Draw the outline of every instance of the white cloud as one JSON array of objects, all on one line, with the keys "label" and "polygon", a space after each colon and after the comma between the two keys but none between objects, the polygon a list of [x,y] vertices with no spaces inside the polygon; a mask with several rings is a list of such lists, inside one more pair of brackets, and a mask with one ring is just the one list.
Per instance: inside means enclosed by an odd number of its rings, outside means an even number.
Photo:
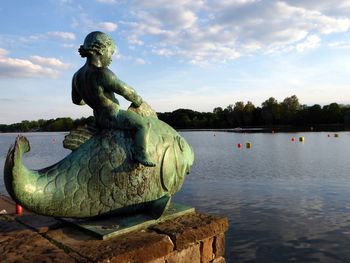
[{"label": "white cloud", "polygon": [[319,46],[320,44],[321,39],[316,35],[310,35],[304,42],[297,44],[296,49],[298,52],[302,52],[308,49],[313,49]]},{"label": "white cloud", "polygon": [[0,48],[0,78],[29,78],[40,77],[47,78],[45,77],[54,78],[58,77],[59,71],[55,69],[65,69],[69,68],[69,64],[64,63],[60,60],[56,58],[48,58],[35,55],[30,57],[29,59],[13,58],[7,56],[8,52],[4,49]]},{"label": "white cloud", "polygon": [[54,78],[58,76],[58,71],[54,70],[50,68],[45,68],[37,64],[35,64],[30,61],[25,59],[21,59],[4,57],[0,57],[0,78],[16,78],[39,77],[52,77]]},{"label": "white cloud", "polygon": [[73,28],[79,29],[81,31],[85,32],[85,31],[89,32],[98,30],[108,32],[113,32],[117,30],[118,28],[118,24],[109,21],[99,22],[94,21],[87,13],[79,13],[81,14],[77,14],[73,19],[73,23],[72,21],[71,26]]},{"label": "white cloud", "polygon": [[344,41],[335,41],[337,42],[332,42],[327,45],[332,48],[342,49],[346,49],[350,48],[350,42]]},{"label": "white cloud", "polygon": [[118,25],[114,23],[110,22],[100,22],[102,23],[98,23],[98,28],[99,28],[103,31],[111,32],[115,31],[118,27]]},{"label": "white cloud", "polygon": [[56,58],[48,58],[35,55],[33,56],[31,56],[31,61],[38,64],[42,66],[47,66],[61,69],[65,69],[69,68],[70,65],[63,62]]},{"label": "white cloud", "polygon": [[133,34],[135,35],[129,35],[127,38],[128,42],[132,45],[137,45],[141,46],[144,45],[144,42],[139,39],[137,35]]},{"label": "white cloud", "polygon": [[312,10],[316,10],[324,14],[332,16],[339,16],[348,17],[350,12],[350,2],[347,0],[338,0],[336,3],[332,1],[326,0],[307,0],[309,1],[301,0],[285,0],[289,5],[302,7],[306,9]]},{"label": "white cloud", "polygon": [[[350,27],[350,1],[342,0],[337,1],[337,6],[342,6],[342,10],[325,0],[296,1],[223,0],[209,1],[181,0],[175,1],[161,0],[147,1],[135,0],[130,12],[131,22],[123,22],[124,26],[129,27],[126,31],[128,42],[133,45],[144,45],[150,47],[153,53],[163,56],[176,56],[196,64],[201,64],[209,62],[230,61],[240,56],[258,52],[272,53],[277,52],[299,52],[312,48],[317,48],[320,44],[323,36],[348,31]],[[348,10],[346,16],[344,10]]]},{"label": "white cloud", "polygon": [[65,40],[75,40],[75,34],[71,32],[62,32],[57,31],[53,32],[48,32],[47,35],[50,36],[61,38]]}]

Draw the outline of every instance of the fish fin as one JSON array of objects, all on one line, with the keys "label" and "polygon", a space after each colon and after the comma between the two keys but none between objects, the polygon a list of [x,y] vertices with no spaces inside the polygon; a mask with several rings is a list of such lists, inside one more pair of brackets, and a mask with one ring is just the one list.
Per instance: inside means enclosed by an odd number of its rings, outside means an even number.
[{"label": "fish fin", "polygon": [[63,143],[64,148],[72,150],[75,150],[92,137],[97,131],[97,129],[95,125],[91,124],[88,125],[80,126],[75,129],[71,130],[69,134],[65,136]]},{"label": "fish fin", "polygon": [[167,195],[164,195],[164,196],[156,200],[155,200],[149,204],[149,209],[148,209],[150,216],[156,219],[160,218],[168,208],[170,204],[171,200],[171,196]]}]

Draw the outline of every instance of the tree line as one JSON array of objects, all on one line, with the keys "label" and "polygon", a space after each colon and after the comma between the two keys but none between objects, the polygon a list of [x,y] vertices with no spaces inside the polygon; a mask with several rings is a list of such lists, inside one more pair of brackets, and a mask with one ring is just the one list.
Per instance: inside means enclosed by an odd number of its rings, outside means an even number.
[{"label": "tree line", "polygon": [[270,97],[261,104],[261,107],[256,107],[250,100],[246,103],[239,101],[229,105],[225,108],[219,107],[214,108],[213,112],[199,112],[187,109],[179,109],[172,112],[159,113],[158,117],[172,126],[179,129],[214,129],[225,128],[248,127],[263,127],[282,126],[305,127],[316,127],[320,125],[328,126],[326,125],[350,126],[350,105],[343,105],[336,103],[322,106],[317,104],[311,106],[300,104],[296,95],[285,98],[282,102],[278,102],[274,97]]},{"label": "tree line", "polygon": [[83,118],[73,120],[69,117],[60,118],[52,119],[47,120],[41,119],[35,121],[31,121],[25,120],[21,122],[8,125],[4,124],[0,124],[0,132],[26,132],[49,131],[47,132],[56,131],[68,131],[77,127],[82,126],[86,124],[94,122],[94,117],[91,116],[87,118],[81,117]]},{"label": "tree line", "polygon": [[[343,105],[336,103],[322,106],[318,104],[310,106],[300,104],[296,95],[285,98],[282,102],[278,102],[273,96],[263,102],[260,107],[256,107],[250,100],[246,103],[239,101],[229,105],[225,108],[219,107],[214,108],[212,112],[199,112],[188,109],[179,109],[172,112],[157,113],[160,119],[177,129],[214,129],[244,127],[276,127],[280,126],[303,127],[316,127],[322,125],[336,125],[346,127],[350,127],[350,105]],[[82,118],[74,120],[70,118],[61,118],[46,120],[29,121],[25,120],[19,123],[11,124],[10,125],[0,124],[0,132],[17,132],[40,131],[67,131],[82,125],[94,122],[94,118],[91,116],[87,118]]]}]

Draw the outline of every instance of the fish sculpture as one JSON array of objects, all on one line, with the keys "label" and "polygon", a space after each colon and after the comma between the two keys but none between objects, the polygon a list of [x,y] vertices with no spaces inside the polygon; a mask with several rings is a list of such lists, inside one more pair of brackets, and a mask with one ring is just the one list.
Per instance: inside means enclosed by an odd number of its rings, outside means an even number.
[{"label": "fish sculpture", "polygon": [[95,131],[84,129],[73,131],[67,136],[64,142],[65,147],[72,149],[71,153],[58,163],[40,170],[31,170],[25,167],[22,162],[23,154],[30,150],[30,144],[26,137],[18,136],[13,146],[9,149],[4,168],[4,179],[6,188],[11,197],[19,204],[25,208],[38,214],[59,217],[82,218],[94,217],[108,214],[137,212],[143,210],[150,210],[157,218],[163,213],[170,201],[170,197],[181,188],[186,174],[188,174],[194,161],[194,154],[190,145],[171,127],[154,116],[149,115],[146,119],[150,126],[149,139],[150,151],[156,163],[155,167],[147,167],[133,160],[134,136],[133,131],[123,130],[103,129]]},{"label": "fish sculpture", "polygon": [[[73,150],[67,157],[52,166],[36,171],[27,169],[22,162],[23,154],[30,150],[29,141],[23,136],[17,137],[14,145],[9,149],[4,168],[4,180],[7,191],[16,202],[29,210],[39,214],[58,217],[86,218],[118,213],[129,213],[146,209],[155,219],[162,215],[169,205],[171,196],[180,189],[194,161],[194,154],[190,145],[171,127],[157,118],[157,114],[140,96],[133,88],[122,81],[108,68],[116,48],[113,39],[103,32],[95,31],[88,34],[78,51],[82,57],[86,59],[86,63],[74,74],[72,82],[72,103],[79,105],[89,105],[93,110],[96,129],[79,129],[71,132],[64,140],[64,147]],[[120,95],[132,103],[127,111],[122,110],[114,94]]]}]

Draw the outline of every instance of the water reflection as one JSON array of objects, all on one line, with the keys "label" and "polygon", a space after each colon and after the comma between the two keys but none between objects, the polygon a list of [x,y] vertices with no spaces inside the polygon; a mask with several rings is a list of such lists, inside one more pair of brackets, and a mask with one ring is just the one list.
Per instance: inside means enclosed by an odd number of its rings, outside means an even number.
[{"label": "water reflection", "polygon": [[[350,216],[349,204],[350,198],[350,187],[348,178],[350,166],[346,159],[350,152],[350,133],[341,133],[342,140],[328,140],[326,133],[312,133],[299,135],[306,138],[305,143],[290,142],[290,137],[298,135],[284,134],[242,134],[216,133],[215,137],[209,132],[201,135],[188,133],[183,133],[194,147],[197,159],[192,173],[185,183],[181,193],[177,194],[175,198],[178,202],[190,203],[200,211],[227,215],[231,224],[226,237],[226,258],[228,262],[350,262],[349,240]],[[236,149],[235,144],[252,141],[252,150]]]}]

